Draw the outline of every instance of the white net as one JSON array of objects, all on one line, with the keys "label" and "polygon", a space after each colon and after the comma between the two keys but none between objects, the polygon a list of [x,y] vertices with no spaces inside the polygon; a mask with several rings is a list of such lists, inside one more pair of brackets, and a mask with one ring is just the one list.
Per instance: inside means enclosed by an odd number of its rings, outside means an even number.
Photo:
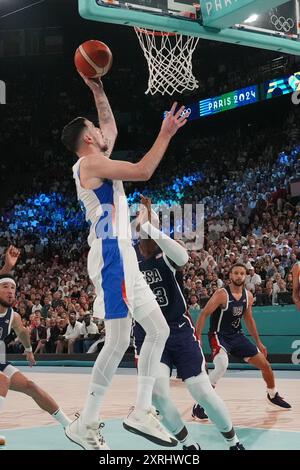
[{"label": "white net", "polygon": [[136,33],[148,64],[149,72],[148,88],[146,94],[150,93],[153,95],[157,93],[172,95],[175,91],[181,93],[186,90],[192,91],[198,87],[198,82],[193,74],[192,65],[192,59],[193,53],[199,41],[199,37],[184,36],[180,34],[158,32],[141,28],[135,28]]}]

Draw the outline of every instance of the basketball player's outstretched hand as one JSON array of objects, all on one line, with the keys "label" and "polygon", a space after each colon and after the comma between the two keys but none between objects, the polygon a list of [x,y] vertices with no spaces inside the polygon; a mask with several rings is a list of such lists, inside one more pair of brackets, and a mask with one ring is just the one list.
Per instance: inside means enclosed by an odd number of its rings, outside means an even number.
[{"label": "basketball player's outstretched hand", "polygon": [[27,354],[26,352],[26,359],[28,362],[30,367],[34,366],[35,364],[36,366],[36,362],[34,356],[32,352],[28,352]]},{"label": "basketball player's outstretched hand", "polygon": [[84,75],[80,72],[79,73],[80,75],[86,84],[91,90],[94,93],[96,93],[103,90],[103,86],[102,82],[100,78],[94,78],[96,79],[89,78]]},{"label": "basketball player's outstretched hand", "polygon": [[175,135],[179,128],[183,127],[186,124],[187,120],[184,113],[185,108],[183,105],[176,113],[175,111],[177,106],[177,102],[173,103],[171,110],[167,113],[167,114],[162,124],[161,131],[162,133],[168,135],[166,136],[171,137]]},{"label": "basketball player's outstretched hand", "polygon": [[5,263],[10,270],[14,267],[17,261],[20,254],[20,250],[15,247],[16,246],[10,245],[6,252],[5,257]]}]

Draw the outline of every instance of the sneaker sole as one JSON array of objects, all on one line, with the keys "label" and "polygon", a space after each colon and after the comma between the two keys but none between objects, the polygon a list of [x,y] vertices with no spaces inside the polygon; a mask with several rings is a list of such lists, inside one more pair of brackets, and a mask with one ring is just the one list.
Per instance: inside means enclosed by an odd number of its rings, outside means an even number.
[{"label": "sneaker sole", "polygon": [[86,450],[84,446],[80,443],[69,436],[66,429],[65,430],[65,434],[68,439],[72,442],[79,446],[83,449]]},{"label": "sneaker sole", "polygon": [[123,422],[123,427],[128,431],[135,434],[139,435],[156,444],[161,445],[167,447],[173,447],[177,446],[178,441],[174,439],[171,439],[171,442],[168,442],[154,436],[146,433],[127,424],[128,423]]},{"label": "sneaker sole", "polygon": [[208,416],[207,418],[199,418],[195,416],[192,415],[192,419],[196,421],[202,421],[200,422],[204,421],[208,421],[209,420]]}]

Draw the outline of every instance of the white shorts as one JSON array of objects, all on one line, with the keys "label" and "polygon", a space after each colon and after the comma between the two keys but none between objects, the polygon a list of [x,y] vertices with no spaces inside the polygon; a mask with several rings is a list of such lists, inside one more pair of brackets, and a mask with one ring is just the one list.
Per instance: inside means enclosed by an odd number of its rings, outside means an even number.
[{"label": "white shorts", "polygon": [[131,314],[135,318],[135,311],[142,312],[145,316],[157,307],[156,298],[148,285],[139,269],[137,258],[134,248],[125,240],[121,240],[108,238],[94,240],[88,255],[88,274],[95,287],[97,297],[94,302],[93,314],[95,317],[107,320],[112,319],[124,318]]}]

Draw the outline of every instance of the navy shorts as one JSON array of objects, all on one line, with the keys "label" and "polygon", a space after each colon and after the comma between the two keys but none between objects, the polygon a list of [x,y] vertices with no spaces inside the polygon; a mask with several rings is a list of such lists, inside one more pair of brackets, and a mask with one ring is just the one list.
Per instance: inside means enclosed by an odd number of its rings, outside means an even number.
[{"label": "navy shorts", "polygon": [[222,347],[228,354],[230,354],[240,359],[249,358],[255,356],[259,353],[258,348],[244,335],[242,331],[232,334],[226,334],[214,332],[209,332],[209,341],[212,352],[213,359],[218,353]]},{"label": "navy shorts", "polygon": [[[169,324],[170,330],[170,335],[167,341],[162,355],[161,362],[167,365],[171,372],[175,367],[177,370],[177,374],[183,381],[187,379],[198,375],[203,371],[205,371],[205,359],[200,344],[195,335],[194,328],[191,321],[188,317],[185,317],[179,322]],[[145,333],[142,327],[136,323],[133,329],[135,340],[136,355],[139,356],[144,339]]]}]

